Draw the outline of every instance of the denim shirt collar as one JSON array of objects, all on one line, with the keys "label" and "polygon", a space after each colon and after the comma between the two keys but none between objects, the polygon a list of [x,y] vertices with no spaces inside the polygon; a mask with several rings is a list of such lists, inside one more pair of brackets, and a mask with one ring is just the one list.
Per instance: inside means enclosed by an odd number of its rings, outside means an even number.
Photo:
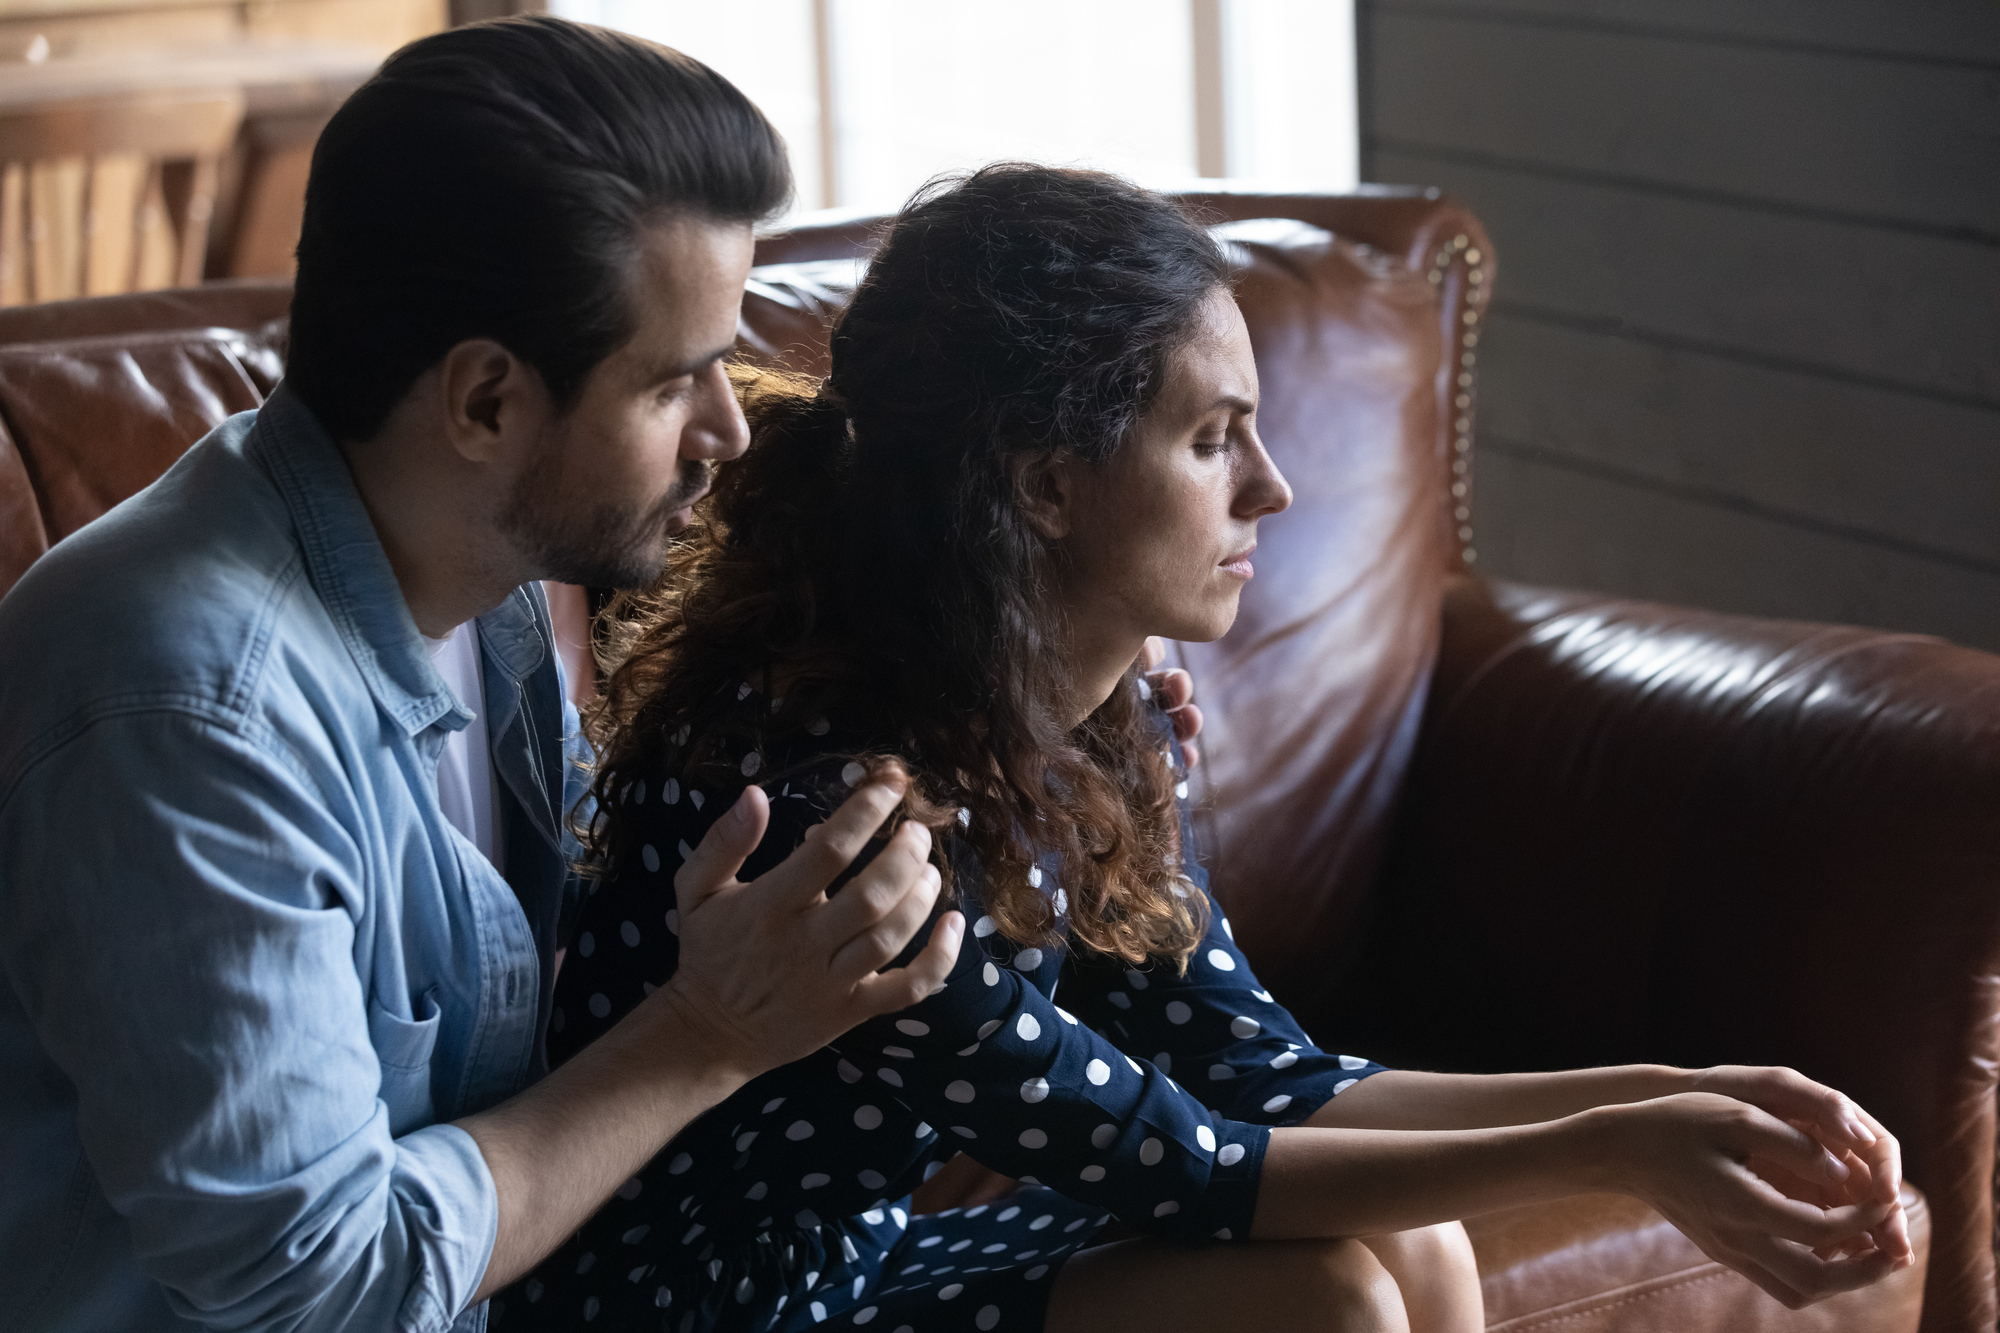
[{"label": "denim shirt collar", "polygon": [[[378,706],[412,738],[435,724],[455,732],[473,721],[434,666],[341,451],[307,407],[281,382],[260,410],[245,449],[270,473],[295,525],[309,576]],[[496,608],[477,621],[484,650],[517,682],[536,670],[549,652],[529,592],[518,587]],[[490,699],[489,730],[496,736],[505,731],[519,705],[518,691],[506,691],[504,697]]]}]

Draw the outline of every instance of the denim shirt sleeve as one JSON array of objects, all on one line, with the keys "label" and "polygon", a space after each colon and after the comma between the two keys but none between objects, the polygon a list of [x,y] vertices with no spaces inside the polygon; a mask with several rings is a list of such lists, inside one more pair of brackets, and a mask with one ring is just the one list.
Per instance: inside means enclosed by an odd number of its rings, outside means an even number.
[{"label": "denim shirt sleeve", "polygon": [[352,830],[365,827],[364,792],[330,793],[278,739],[218,721],[199,706],[101,714],[29,765],[0,807],[0,959],[45,1050],[75,1086],[82,1143],[111,1204],[127,1221],[138,1260],[181,1316],[224,1329],[444,1329],[473,1299],[497,1232],[496,1189],[472,1138],[448,1123],[395,1136],[381,1092],[396,1072],[370,1031],[401,1025],[398,1035],[421,1045],[423,1020],[396,1019],[364,991],[356,956],[359,913],[388,910],[395,896],[371,892]]}]

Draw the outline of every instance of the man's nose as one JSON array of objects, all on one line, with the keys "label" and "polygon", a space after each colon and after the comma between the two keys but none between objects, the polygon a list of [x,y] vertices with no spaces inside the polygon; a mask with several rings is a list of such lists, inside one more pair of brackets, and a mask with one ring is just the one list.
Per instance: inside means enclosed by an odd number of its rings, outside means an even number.
[{"label": "man's nose", "polygon": [[684,460],[730,461],[741,456],[749,445],[749,428],[723,365],[718,361],[702,371],[697,383],[695,408],[684,428],[679,455]]}]

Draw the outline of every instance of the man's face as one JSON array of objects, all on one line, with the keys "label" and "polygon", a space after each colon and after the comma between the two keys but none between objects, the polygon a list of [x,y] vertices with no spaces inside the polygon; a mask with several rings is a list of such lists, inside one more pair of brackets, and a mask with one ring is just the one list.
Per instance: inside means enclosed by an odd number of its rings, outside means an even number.
[{"label": "man's face", "polygon": [[555,421],[520,476],[499,518],[502,527],[543,578],[597,587],[631,587],[646,584],[661,570],[669,540],[690,521],[689,508],[708,490],[716,463],[738,457],[748,445],[747,427],[720,360],[732,347],[754,243],[749,225],[678,217],[646,227],[630,297],[635,319],[634,335],[592,370],[571,410]]}]

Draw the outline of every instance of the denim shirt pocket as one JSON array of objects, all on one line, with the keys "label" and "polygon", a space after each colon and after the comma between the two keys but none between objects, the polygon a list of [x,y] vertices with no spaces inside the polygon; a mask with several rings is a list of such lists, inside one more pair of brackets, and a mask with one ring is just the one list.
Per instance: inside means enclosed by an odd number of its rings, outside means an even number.
[{"label": "denim shirt pocket", "polygon": [[388,1107],[391,1134],[398,1136],[431,1123],[433,1113],[430,1063],[439,1032],[441,1012],[432,989],[415,998],[416,1018],[401,1018],[371,997],[368,1008],[369,1035],[380,1066],[379,1099]]}]

